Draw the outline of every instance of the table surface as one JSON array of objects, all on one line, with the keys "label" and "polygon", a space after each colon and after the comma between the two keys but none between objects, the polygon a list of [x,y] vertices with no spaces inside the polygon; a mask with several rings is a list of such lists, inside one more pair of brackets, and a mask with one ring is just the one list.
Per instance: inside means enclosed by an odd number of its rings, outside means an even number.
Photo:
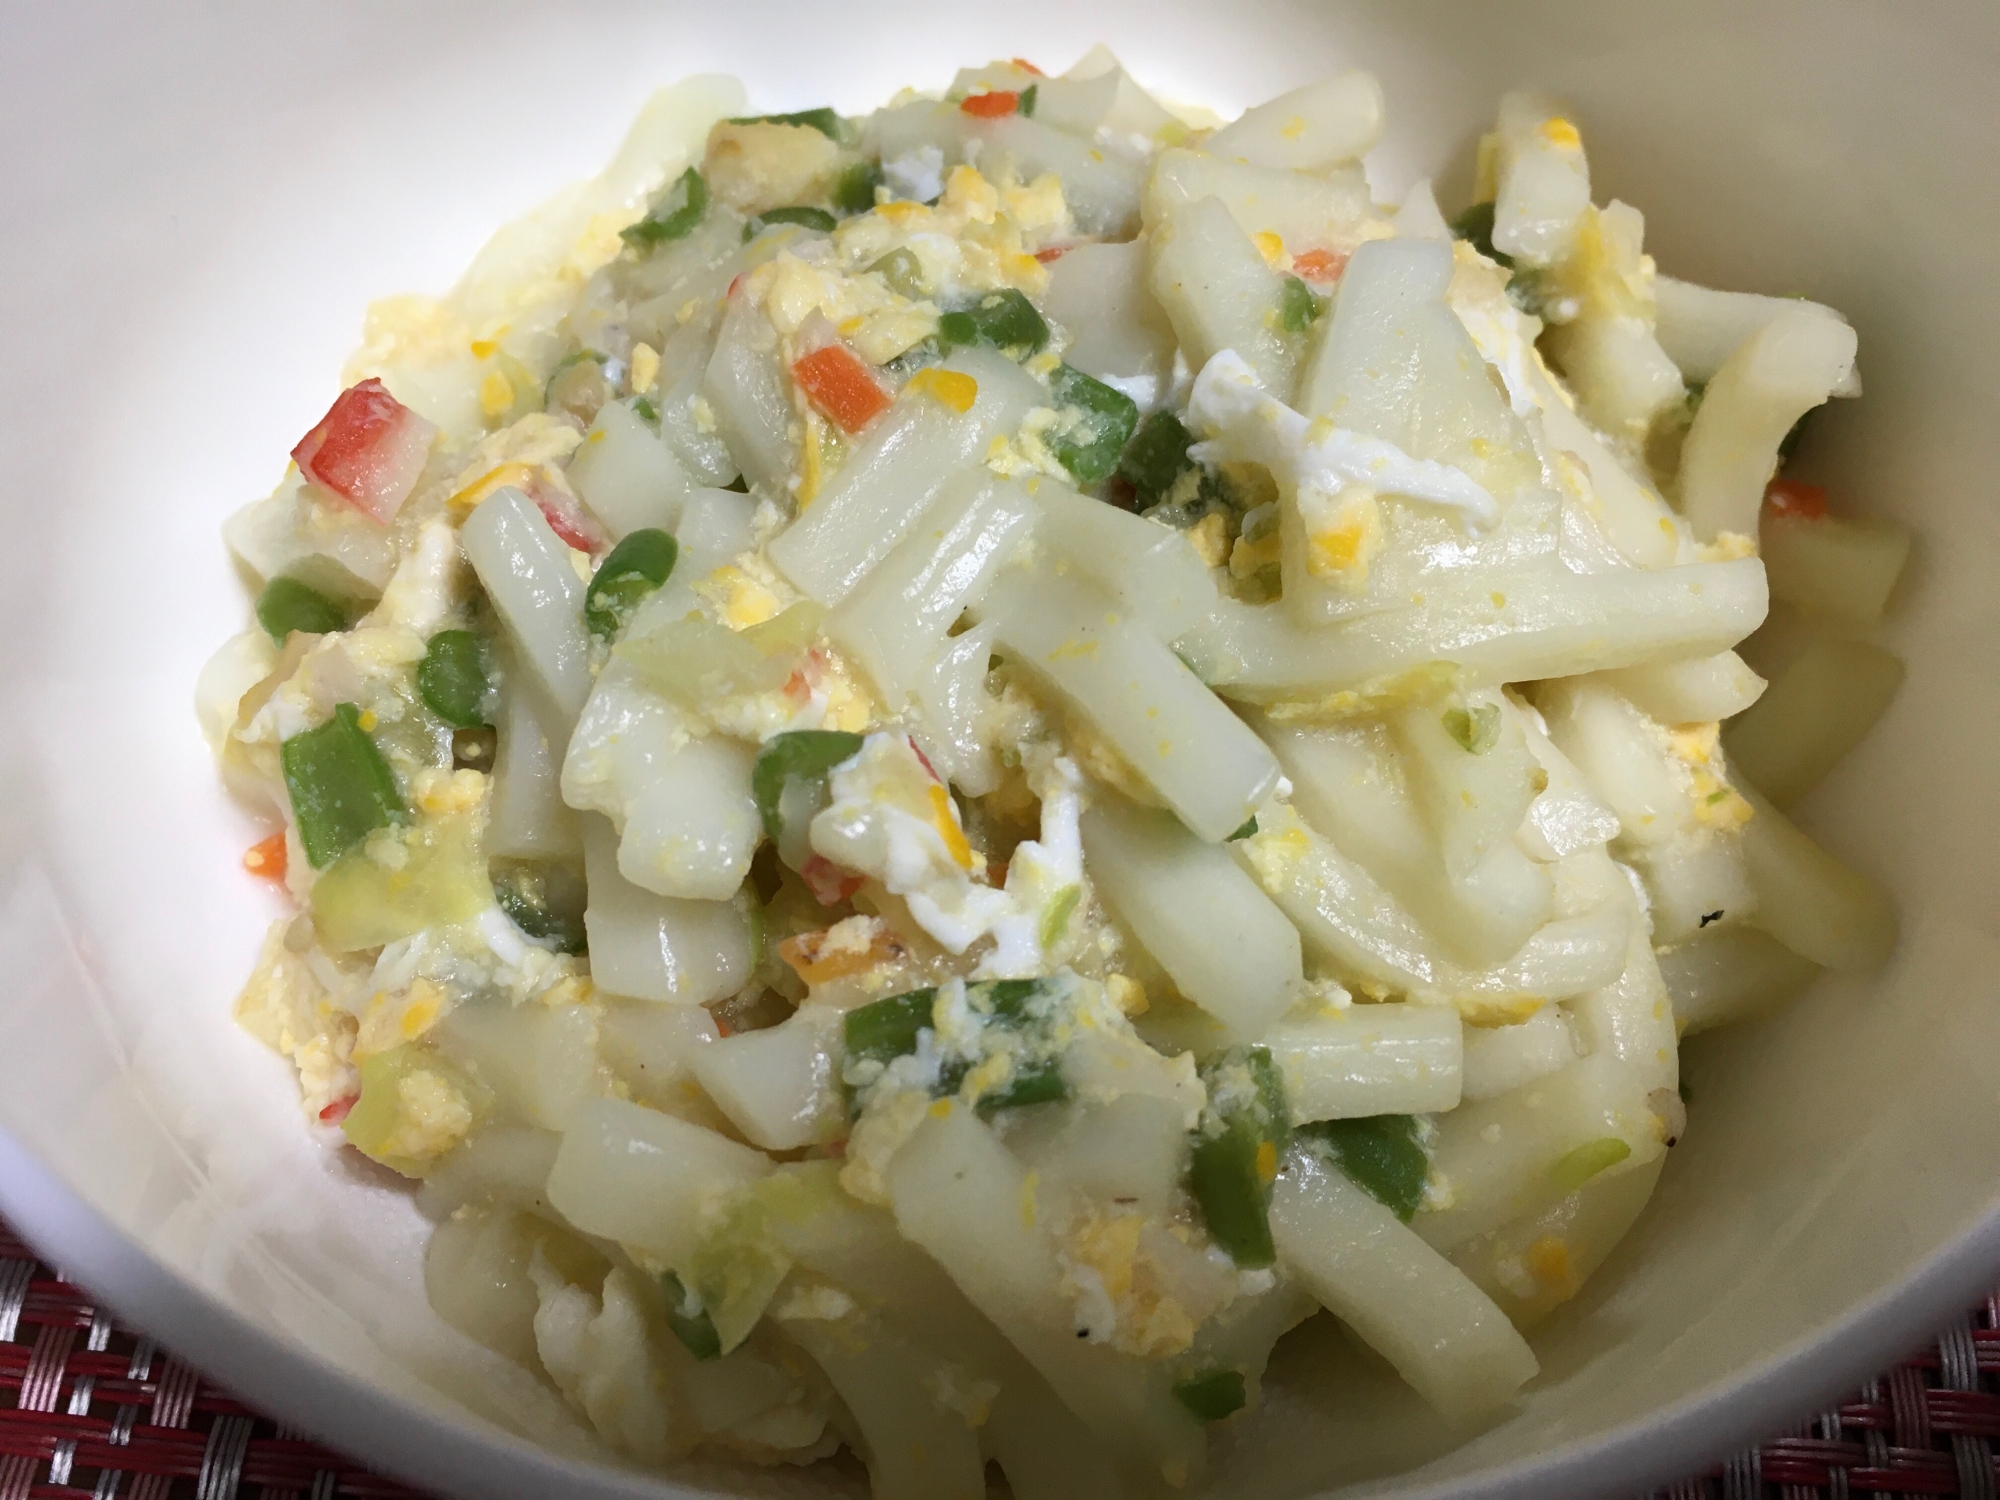
[{"label": "table surface", "polygon": [[[146,1337],[121,1326],[0,1224],[0,1500],[336,1500],[424,1500],[418,1493],[263,1417]],[[1672,1486],[1655,1500],[1799,1500],[1881,1494],[2000,1500],[1992,1439],[2000,1436],[2000,1297],[1993,1297],[1921,1352],[1870,1381],[1850,1398],[1710,1473]]]}]

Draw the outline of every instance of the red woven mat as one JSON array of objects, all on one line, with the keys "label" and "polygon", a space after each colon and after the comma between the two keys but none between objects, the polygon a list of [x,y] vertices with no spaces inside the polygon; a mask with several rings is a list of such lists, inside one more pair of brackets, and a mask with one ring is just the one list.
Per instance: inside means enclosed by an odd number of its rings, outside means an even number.
[{"label": "red woven mat", "polygon": [[[421,1496],[266,1420],[145,1337],[115,1325],[82,1290],[42,1263],[0,1223],[0,1500],[336,1500],[424,1500]],[[1851,1399],[1706,1476],[1665,1490],[1656,1500],[1838,1500],[1857,1495],[1952,1496],[1996,1500],[1996,1462],[1991,1440],[2000,1436],[2000,1299],[1993,1299],[1927,1350],[1871,1381]]]}]

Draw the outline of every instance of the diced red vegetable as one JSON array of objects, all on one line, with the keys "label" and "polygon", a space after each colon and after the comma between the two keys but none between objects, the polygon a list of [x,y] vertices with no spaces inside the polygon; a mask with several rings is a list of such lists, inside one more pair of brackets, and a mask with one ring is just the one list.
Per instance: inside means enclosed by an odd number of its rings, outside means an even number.
[{"label": "diced red vegetable", "polygon": [[980,118],[1001,118],[1016,114],[1021,96],[1015,91],[991,91],[986,93],[968,95],[959,105],[962,112]]},{"label": "diced red vegetable", "polygon": [[1784,479],[1775,479],[1767,486],[1765,502],[1772,514],[1799,519],[1820,519],[1827,515],[1827,496],[1824,488]]},{"label": "diced red vegetable", "polygon": [[1011,60],[1015,66],[1037,77],[1043,77],[1047,76],[1042,69],[1031,62],[1023,58],[1016,57]]},{"label": "diced red vegetable", "polygon": [[323,1124],[337,1126],[342,1124],[358,1102],[359,1096],[356,1094],[337,1099],[331,1102],[320,1111],[318,1117]]},{"label": "diced red vegetable", "polygon": [[607,539],[575,498],[548,484],[533,484],[528,487],[527,492],[559,539],[572,549],[594,554],[605,549]]},{"label": "diced red vegetable", "polygon": [[243,865],[250,873],[283,883],[286,877],[288,857],[285,833],[278,832],[252,846],[243,856]]},{"label": "diced red vegetable", "polygon": [[1065,246],[1047,247],[1034,253],[1034,258],[1039,262],[1046,265],[1058,260],[1071,247]]},{"label": "diced red vegetable", "polygon": [[829,344],[797,360],[792,367],[793,378],[815,407],[847,433],[857,432],[890,406],[892,398],[877,381],[869,367],[843,345]]},{"label": "diced red vegetable", "polygon": [[798,872],[817,901],[823,906],[831,907],[852,898],[865,884],[865,878],[814,853]]},{"label": "diced red vegetable", "polygon": [[382,523],[390,521],[415,488],[438,428],[395,400],[379,379],[369,378],[342,392],[324,417],[292,450],[292,457],[307,478]]},{"label": "diced red vegetable", "polygon": [[1293,262],[1294,272],[1303,279],[1323,284],[1339,280],[1348,258],[1346,254],[1326,249],[1310,249],[1295,256]]},{"label": "diced red vegetable", "polygon": [[922,765],[927,774],[935,781],[943,781],[915,739],[905,736],[913,753]]}]

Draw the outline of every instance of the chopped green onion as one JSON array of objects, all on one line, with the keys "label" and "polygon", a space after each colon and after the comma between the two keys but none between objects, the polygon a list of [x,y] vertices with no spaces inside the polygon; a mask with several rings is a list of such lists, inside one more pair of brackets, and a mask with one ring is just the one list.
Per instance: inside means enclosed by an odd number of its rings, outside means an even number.
[{"label": "chopped green onion", "polygon": [[1220,1421],[1242,1408],[1247,1402],[1245,1376],[1236,1369],[1216,1368],[1187,1377],[1175,1383],[1172,1392],[1176,1400],[1200,1421],[1207,1422]]},{"label": "chopped green onion", "polygon": [[848,1060],[874,1060],[885,1064],[916,1050],[919,1033],[930,1026],[936,989],[925,988],[864,1005],[848,1012],[844,1021],[844,1043]]},{"label": "chopped green onion", "polygon": [[658,412],[653,402],[644,395],[632,397],[630,404],[633,411],[651,426],[657,427],[659,420]]},{"label": "chopped green onion", "polygon": [[906,247],[900,247],[875,261],[866,269],[870,272],[881,274],[891,290],[910,300],[918,300],[925,296],[927,288],[921,263],[915,253]]},{"label": "chopped green onion", "polygon": [[1466,752],[1476,755],[1486,753],[1498,742],[1501,714],[1498,704],[1482,704],[1469,710],[1463,707],[1453,707],[1442,714],[1443,726],[1449,736]]},{"label": "chopped green onion", "polygon": [[833,215],[825,210],[809,206],[788,206],[771,209],[754,216],[745,223],[742,238],[746,243],[768,228],[779,225],[794,225],[830,234],[838,224]]},{"label": "chopped green onion", "polygon": [[666,1319],[672,1331],[689,1352],[699,1361],[715,1360],[721,1356],[720,1339],[713,1322],[698,1300],[672,1271],[661,1276],[666,1306]]},{"label": "chopped green onion", "polygon": [[418,695],[428,709],[453,728],[476,728],[486,723],[484,704],[489,686],[482,641],[471,630],[450,629],[434,632],[414,676]]},{"label": "chopped green onion", "polygon": [[738,125],[764,123],[811,127],[837,143],[844,142],[848,132],[846,122],[830,107],[821,107],[803,111],[729,118],[728,123]]},{"label": "chopped green onion", "polygon": [[360,727],[358,708],[352,703],[341,703],[326,724],[287,739],[281,745],[280,762],[302,844],[312,868],[322,869],[375,830],[403,817],[405,810],[393,773],[367,732]]},{"label": "chopped green onion", "polygon": [[691,166],[674,183],[643,219],[623,230],[621,238],[636,248],[648,249],[686,236],[700,224],[708,208],[709,192],[705,179]]},{"label": "chopped green onion", "polygon": [[778,734],[764,744],[753,767],[752,791],[765,831],[775,840],[782,833],[780,805],[787,783],[795,781],[822,781],[833,768],[860,751],[863,741],[861,735],[840,731],[807,730]]},{"label": "chopped green onion", "polygon": [[1450,228],[1455,238],[1467,241],[1483,255],[1505,267],[1512,268],[1512,257],[1495,249],[1492,238],[1495,220],[1495,203],[1489,201],[1473,204],[1451,221]]},{"label": "chopped green onion", "polygon": [[985,345],[1006,351],[1038,352],[1049,340],[1049,330],[1045,320],[1025,295],[1011,288],[986,295],[970,308],[946,313],[939,321],[939,340],[944,347]]},{"label": "chopped green onion", "polygon": [[1577,1147],[1556,1162],[1550,1172],[1551,1179],[1558,1189],[1566,1193],[1575,1191],[1595,1176],[1627,1159],[1631,1153],[1630,1145],[1623,1138],[1612,1136],[1595,1139]]},{"label": "chopped green onion", "polygon": [[876,189],[883,179],[881,169],[875,162],[863,160],[846,167],[836,181],[832,196],[836,208],[847,214],[859,214],[871,211],[876,205]]},{"label": "chopped green onion", "polygon": [[1032,117],[1038,98],[1038,84],[1031,84],[1028,88],[1020,92],[1017,97],[1016,112],[1020,117]]},{"label": "chopped green onion", "polygon": [[1049,435],[1049,447],[1080,485],[1100,483],[1117,470],[1121,456],[1138,422],[1138,408],[1131,398],[1067,364],[1059,364],[1050,377],[1051,396],[1061,418]]},{"label": "chopped green onion", "polygon": [[1162,500],[1192,463],[1187,454],[1195,439],[1183,423],[1172,412],[1156,411],[1145,418],[1130,441],[1119,464],[1119,472],[1146,501],[1155,502]]},{"label": "chopped green onion", "polygon": [[1544,277],[1540,271],[1530,268],[1521,268],[1514,270],[1504,289],[1510,301],[1524,314],[1539,317],[1545,311],[1547,300]]},{"label": "chopped green onion", "polygon": [[1256,816],[1252,815],[1247,821],[1231,834],[1225,841],[1234,842],[1254,836],[1258,831],[1258,824]]},{"label": "chopped green onion", "polygon": [[1041,979],[1006,979],[985,981],[967,986],[968,1005],[976,1011],[992,1015],[996,1020],[1010,1026],[1022,1026],[1035,1018],[1031,1002],[1048,995],[1049,989]]},{"label": "chopped green onion", "polygon": [[1299,1133],[1322,1148],[1332,1161],[1356,1184],[1407,1222],[1421,1204],[1429,1171],[1429,1159],[1421,1140],[1421,1126],[1415,1117],[1406,1115],[1378,1116],[1317,1122],[1300,1127]]},{"label": "chopped green onion", "polygon": [[1317,320],[1321,311],[1321,304],[1307,283],[1297,276],[1287,276],[1282,283],[1279,299],[1279,321],[1284,330],[1291,333],[1303,333]]},{"label": "chopped green onion", "polygon": [[615,635],[640,601],[668,581],[679,555],[676,538],[658,528],[642,528],[627,535],[612,548],[593,575],[585,597],[585,619],[592,634],[607,639]]},{"label": "chopped green onion", "polygon": [[346,609],[334,600],[296,579],[283,576],[271,579],[260,593],[255,606],[255,614],[260,624],[279,645],[295,630],[317,635],[345,629],[348,622]]},{"label": "chopped green onion", "polygon": [[1279,1157],[1289,1135],[1289,1110],[1281,1074],[1267,1048],[1230,1049],[1201,1070],[1209,1089],[1210,1106],[1192,1148],[1189,1185],[1212,1240],[1245,1269],[1270,1266],[1276,1258],[1268,1221],[1268,1208]]},{"label": "chopped green onion", "polygon": [[550,876],[543,869],[530,865],[511,864],[492,868],[490,876],[496,904],[526,935],[565,954],[582,954],[588,951],[581,902],[560,904],[552,897]]}]

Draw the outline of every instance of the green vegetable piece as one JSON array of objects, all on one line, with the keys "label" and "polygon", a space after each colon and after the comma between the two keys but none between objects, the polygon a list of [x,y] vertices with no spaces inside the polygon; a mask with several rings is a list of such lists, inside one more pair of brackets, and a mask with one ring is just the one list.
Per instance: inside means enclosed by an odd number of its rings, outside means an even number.
[{"label": "green vegetable piece", "polygon": [[485,725],[484,702],[489,688],[482,641],[471,630],[449,629],[433,633],[416,671],[416,688],[424,705],[453,728],[473,728]]},{"label": "green vegetable piece", "polygon": [[745,223],[742,238],[747,243],[768,228],[780,225],[794,225],[830,234],[838,224],[835,217],[827,211],[812,206],[786,206],[772,209],[752,217]]},{"label": "green vegetable piece", "polygon": [[607,639],[616,634],[640,601],[668,581],[678,558],[678,543],[672,535],[655,528],[642,528],[627,535],[607,554],[593,576],[585,597],[585,619],[592,634]]},{"label": "green vegetable piece", "polygon": [[1138,410],[1133,399],[1068,364],[1059,364],[1050,377],[1052,399],[1060,418],[1048,436],[1051,451],[1081,485],[1091,485],[1108,478],[1119,466],[1120,458],[1138,423]]},{"label": "green vegetable piece", "polygon": [[1243,1373],[1235,1369],[1217,1368],[1189,1376],[1177,1382],[1171,1389],[1175,1399],[1201,1422],[1221,1421],[1242,1408],[1247,1402],[1246,1382]]},{"label": "green vegetable piece", "polygon": [[1306,282],[1295,276],[1287,276],[1282,284],[1279,299],[1279,321],[1284,330],[1291,333],[1304,333],[1317,319],[1322,311],[1320,302]]},{"label": "green vegetable piece", "polygon": [[689,167],[642,219],[622,231],[622,238],[635,248],[646,249],[685,237],[701,223],[709,203],[709,187],[697,169]]},{"label": "green vegetable piece", "polygon": [[1237,841],[1254,836],[1258,831],[1258,823],[1256,818],[1253,814],[1249,819],[1229,836],[1226,841],[1230,842]]},{"label": "green vegetable piece", "polygon": [[547,871],[532,865],[497,865],[489,871],[495,902],[511,921],[532,939],[550,946],[557,952],[580,955],[588,952],[582,901],[563,902],[551,887],[555,883]]},{"label": "green vegetable piece", "polygon": [[1446,733],[1464,750],[1475,755],[1487,753],[1498,742],[1501,714],[1498,704],[1483,704],[1472,708],[1456,707],[1445,710],[1441,717]]},{"label": "green vegetable piece", "polygon": [[1627,1159],[1631,1153],[1630,1145],[1623,1139],[1614,1136],[1595,1139],[1577,1147],[1560,1159],[1551,1169],[1550,1176],[1555,1185],[1565,1193],[1575,1191],[1598,1174]]},{"label": "green vegetable piece", "polygon": [[1512,268],[1512,257],[1495,249],[1492,238],[1495,219],[1495,205],[1491,200],[1471,205],[1450,222],[1450,230],[1456,238],[1469,242],[1483,255],[1505,267]]},{"label": "green vegetable piece", "polygon": [[876,190],[883,178],[879,165],[871,161],[861,161],[846,167],[836,181],[832,196],[835,207],[845,214],[861,214],[871,211],[876,205]]},{"label": "green vegetable piece", "polygon": [[432,1050],[409,1042],[371,1055],[359,1065],[360,1095],[340,1124],[348,1142],[375,1161],[406,1177],[422,1178],[434,1162],[436,1157],[402,1155],[394,1150],[404,1113],[403,1086],[406,1080],[424,1077],[453,1091],[469,1106],[475,1118],[485,1113],[493,1103],[491,1093]]},{"label": "green vegetable piece", "polygon": [[352,703],[337,704],[332,720],[282,742],[280,756],[281,766],[302,843],[312,868],[322,869],[375,830],[401,818],[406,812],[392,771],[367,732],[360,727],[360,710]]},{"label": "green vegetable piece", "polygon": [[631,409],[649,425],[658,428],[659,414],[653,402],[644,396],[636,396],[631,399]]},{"label": "green vegetable piece", "polygon": [[849,131],[846,122],[830,107],[820,107],[803,111],[729,118],[728,123],[740,125],[766,123],[808,127],[813,128],[837,143],[844,142]]},{"label": "green vegetable piece", "polygon": [[861,735],[840,731],[810,730],[781,733],[765,743],[753,767],[752,790],[766,833],[775,840],[782,834],[780,805],[787,783],[797,780],[822,781],[833,768],[860,751],[863,741]]},{"label": "green vegetable piece", "polygon": [[1243,1268],[1270,1266],[1276,1258],[1267,1215],[1280,1154],[1289,1136],[1289,1112],[1282,1077],[1267,1048],[1229,1049],[1203,1069],[1211,1104],[1193,1145],[1189,1185],[1212,1239]]},{"label": "green vegetable piece", "polygon": [[844,1021],[844,1042],[848,1060],[875,1060],[885,1064],[916,1050],[919,1032],[930,1026],[936,989],[924,988],[864,1005],[848,1012]]},{"label": "green vegetable piece", "polygon": [[1032,117],[1038,100],[1038,84],[1032,84],[1017,95],[1016,113],[1022,117]]},{"label": "green vegetable piece", "polygon": [[1421,1127],[1415,1116],[1384,1115],[1370,1117],[1316,1122],[1299,1128],[1301,1133],[1320,1148],[1356,1184],[1407,1222],[1421,1205],[1430,1162],[1421,1140]]},{"label": "green vegetable piece", "polygon": [[341,604],[296,579],[280,576],[267,583],[257,599],[254,612],[260,624],[279,645],[294,631],[324,634],[346,629],[348,622],[347,611]]},{"label": "green vegetable piece", "polygon": [[720,1338],[711,1319],[698,1300],[672,1271],[663,1274],[661,1280],[666,1302],[666,1319],[672,1331],[689,1352],[699,1361],[715,1360],[721,1356]]},{"label": "green vegetable piece", "polygon": [[979,1099],[978,1109],[987,1115],[1002,1109],[1059,1101],[1070,1095],[1057,1060],[1051,1059],[1019,1070],[1004,1089]]},{"label": "green vegetable piece", "polygon": [[1045,320],[1025,295],[1012,288],[984,296],[972,307],[947,313],[939,321],[939,341],[946,348],[984,344],[1005,351],[1032,354],[1042,349],[1050,335]]},{"label": "green vegetable piece", "polygon": [[1148,503],[1163,499],[1183,473],[1192,465],[1187,452],[1196,440],[1178,417],[1168,411],[1157,411],[1148,415],[1138,427],[1120,461],[1118,471]]},{"label": "green vegetable piece", "polygon": [[1531,268],[1519,268],[1514,271],[1505,288],[1509,300],[1524,314],[1539,317],[1545,312],[1547,303],[1546,285],[1542,272]]},{"label": "green vegetable piece", "polygon": [[1066,933],[1071,918],[1081,898],[1081,886],[1069,885],[1062,888],[1049,903],[1044,912],[1038,934],[1041,945],[1045,950],[1053,948]]},{"label": "green vegetable piece", "polygon": [[891,290],[910,300],[919,300],[925,296],[927,288],[921,263],[916,254],[904,246],[880,258],[868,267],[867,271],[881,274]]}]

